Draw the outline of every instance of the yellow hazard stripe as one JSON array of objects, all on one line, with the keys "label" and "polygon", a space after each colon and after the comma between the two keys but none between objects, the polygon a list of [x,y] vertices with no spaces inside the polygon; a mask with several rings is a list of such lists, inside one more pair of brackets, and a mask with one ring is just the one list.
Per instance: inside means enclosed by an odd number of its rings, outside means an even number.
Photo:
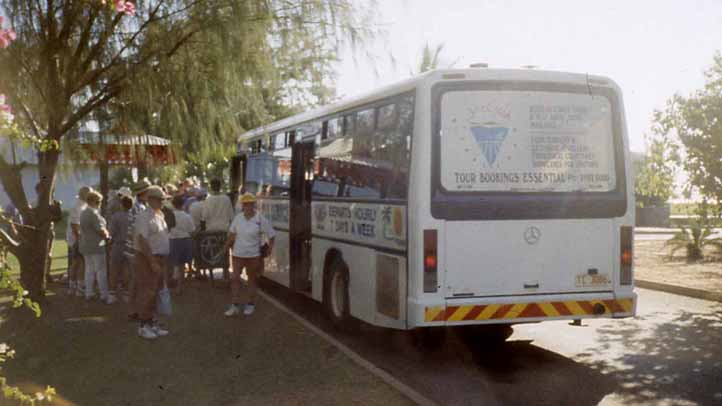
[{"label": "yellow hazard stripe", "polygon": [[585,312],[579,305],[576,301],[566,301],[568,302],[564,302],[564,304],[570,312],[574,315],[581,315],[585,314]]},{"label": "yellow hazard stripe", "polygon": [[445,311],[445,308],[441,307],[433,307],[431,308],[426,308],[425,315],[425,321],[432,321],[443,311]]},{"label": "yellow hazard stripe", "polygon": [[555,317],[559,316],[559,314],[552,304],[550,303],[539,303],[538,305],[547,316],[551,317]]},{"label": "yellow hazard stripe", "polygon": [[[562,305],[559,309],[551,302],[503,304],[475,305],[458,306],[452,311],[453,307],[448,308],[440,306],[426,307],[424,319],[428,322],[437,321],[449,321],[453,322],[477,320],[502,319],[531,318],[588,315],[594,315],[592,310],[596,304],[602,304],[605,310],[604,314],[613,314],[615,309],[622,309],[624,313],[631,313],[634,306],[634,299],[622,299],[613,301],[616,305],[608,305],[611,301],[592,300],[586,301],[574,301],[556,302],[557,306]],[[501,308],[508,309],[504,314],[496,314]],[[565,308],[568,312],[559,312]]]},{"label": "yellow hazard stripe", "polygon": [[466,315],[475,307],[473,306],[461,306],[450,316],[446,320],[453,321],[458,321],[463,320]]}]

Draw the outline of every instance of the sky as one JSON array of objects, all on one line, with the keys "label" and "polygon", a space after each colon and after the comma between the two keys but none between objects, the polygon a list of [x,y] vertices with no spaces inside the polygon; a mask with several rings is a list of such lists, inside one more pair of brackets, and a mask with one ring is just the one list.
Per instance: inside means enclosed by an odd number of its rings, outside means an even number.
[{"label": "sky", "polygon": [[623,92],[631,149],[637,151],[645,150],[644,134],[649,133],[653,111],[664,108],[666,101],[677,92],[686,95],[704,85],[704,71],[711,65],[715,51],[722,50],[722,0],[615,0],[593,1],[551,0],[537,1],[527,0],[377,0],[377,25],[383,32],[361,52],[344,51],[337,67],[337,89],[340,96],[353,96],[407,78],[418,64],[424,44],[444,44],[441,65],[462,68],[476,62],[485,62],[492,68],[515,68],[532,64],[542,69],[596,74],[606,76],[618,83]]}]

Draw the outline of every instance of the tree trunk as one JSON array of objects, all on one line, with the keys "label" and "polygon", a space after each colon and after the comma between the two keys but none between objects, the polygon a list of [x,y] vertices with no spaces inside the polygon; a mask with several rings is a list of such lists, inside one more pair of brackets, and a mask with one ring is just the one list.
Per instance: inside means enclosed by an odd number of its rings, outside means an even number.
[{"label": "tree trunk", "polygon": [[102,204],[101,212],[105,215],[107,214],[107,209],[109,200],[109,168],[108,163],[105,159],[105,153],[102,158],[98,161],[99,171],[100,185],[100,192],[103,197]]},{"label": "tree trunk", "polygon": [[49,268],[51,243],[54,236],[54,226],[50,210],[59,154],[57,149],[39,153],[39,164],[38,168],[40,181],[37,187],[38,195],[38,200],[35,207],[31,208],[27,206],[22,210],[27,227],[21,228],[19,240],[20,245],[12,251],[20,263],[20,282],[29,293],[30,298],[36,301],[44,297],[46,290],[46,273]]}]

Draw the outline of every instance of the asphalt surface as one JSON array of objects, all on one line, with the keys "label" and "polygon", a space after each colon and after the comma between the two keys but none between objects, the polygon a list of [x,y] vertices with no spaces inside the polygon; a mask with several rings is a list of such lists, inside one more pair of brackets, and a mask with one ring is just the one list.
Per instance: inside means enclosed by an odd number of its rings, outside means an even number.
[{"label": "asphalt surface", "polygon": [[566,320],[515,326],[515,332],[505,344],[493,347],[482,345],[475,339],[451,330],[441,348],[431,349],[419,345],[413,334],[376,328],[362,324],[355,332],[340,332],[334,329],[322,315],[321,306],[306,298],[291,294],[275,285],[266,284],[265,289],[303,317],[345,344],[368,360],[427,397],[443,405],[594,405],[643,404],[698,405],[722,404],[722,304],[653,291],[639,289],[638,317],[631,319],[604,319],[585,321],[581,327],[570,326]]}]

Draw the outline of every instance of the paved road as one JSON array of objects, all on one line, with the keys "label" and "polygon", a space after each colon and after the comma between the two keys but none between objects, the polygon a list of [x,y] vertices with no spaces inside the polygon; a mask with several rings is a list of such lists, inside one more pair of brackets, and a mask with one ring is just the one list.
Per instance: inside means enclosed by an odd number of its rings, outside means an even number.
[{"label": "paved road", "polygon": [[308,320],[328,332],[376,365],[440,404],[457,405],[567,405],[668,404],[693,405],[722,404],[722,305],[654,291],[638,289],[640,299],[637,319],[586,321],[582,327],[569,326],[567,322],[551,322],[517,326],[514,334],[506,344],[494,349],[482,348],[469,340],[452,333],[442,348],[432,351],[416,347],[410,334],[362,326],[360,333],[352,334],[339,333],[332,329],[320,314],[320,306],[302,298],[286,295],[271,287],[270,291]]}]

